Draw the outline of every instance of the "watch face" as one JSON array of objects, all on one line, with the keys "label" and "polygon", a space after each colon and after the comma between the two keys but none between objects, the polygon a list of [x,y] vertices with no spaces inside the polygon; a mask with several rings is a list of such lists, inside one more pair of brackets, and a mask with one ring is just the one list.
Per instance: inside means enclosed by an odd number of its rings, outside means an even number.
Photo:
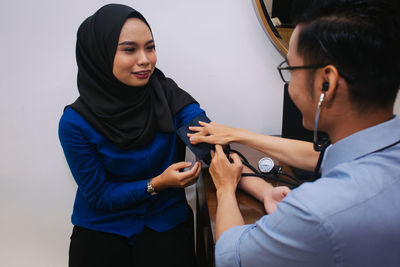
[{"label": "watch face", "polygon": [[272,169],[274,167],[274,163],[272,159],[268,157],[263,157],[265,158],[260,159],[258,166],[260,171],[264,173],[269,173]]}]

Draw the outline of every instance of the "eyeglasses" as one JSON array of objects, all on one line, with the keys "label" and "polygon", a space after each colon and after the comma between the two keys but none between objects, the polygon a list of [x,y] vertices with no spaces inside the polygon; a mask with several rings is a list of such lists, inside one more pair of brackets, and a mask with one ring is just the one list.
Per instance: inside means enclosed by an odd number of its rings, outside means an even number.
[{"label": "eyeglasses", "polygon": [[290,83],[291,73],[292,70],[305,69],[315,69],[322,68],[328,65],[329,64],[315,64],[299,66],[289,66],[286,60],[279,64],[277,68],[282,79],[285,83]]}]

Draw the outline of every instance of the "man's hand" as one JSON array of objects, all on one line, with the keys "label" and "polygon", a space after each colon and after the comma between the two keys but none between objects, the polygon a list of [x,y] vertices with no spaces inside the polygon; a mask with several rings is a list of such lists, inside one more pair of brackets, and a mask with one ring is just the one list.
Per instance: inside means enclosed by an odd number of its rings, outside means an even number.
[{"label": "man's hand", "polygon": [[240,179],[242,170],[242,162],[237,154],[229,154],[233,162],[229,162],[229,161],[223,150],[221,145],[215,145],[215,152],[211,152],[212,160],[209,170],[215,185],[217,192],[216,234],[216,239],[218,240],[221,234],[232,227],[243,225],[244,221],[239,209],[235,193],[236,191],[237,185]]},{"label": "man's hand", "polygon": [[196,133],[188,134],[189,139],[192,144],[196,144],[204,142],[212,144],[217,144],[224,145],[228,144],[232,142],[234,137],[234,133],[239,130],[238,129],[227,126],[213,122],[208,123],[199,121],[200,126],[192,126],[188,129]]},{"label": "man's hand", "polygon": [[233,161],[232,163],[230,162],[225,154],[221,145],[215,145],[215,152],[211,152],[212,159],[209,171],[211,175],[218,194],[220,192],[235,192],[239,181],[241,176],[243,166],[241,161],[238,155],[234,153],[230,154],[230,156]]}]

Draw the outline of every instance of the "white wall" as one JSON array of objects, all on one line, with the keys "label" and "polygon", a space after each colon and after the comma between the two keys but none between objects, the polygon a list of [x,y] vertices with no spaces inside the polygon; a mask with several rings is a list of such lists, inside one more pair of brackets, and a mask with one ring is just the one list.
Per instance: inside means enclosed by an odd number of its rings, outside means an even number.
[{"label": "white wall", "polygon": [[[0,266],[19,266],[42,267],[67,266],[67,254],[71,229],[70,218],[76,188],[65,161],[57,136],[58,121],[64,106],[74,101],[77,96],[76,81],[76,67],[74,53],[76,31],[81,21],[108,1],[81,0],[56,1],[52,0],[22,1],[0,1],[0,76],[0,88],[2,93],[0,104]],[[230,125],[268,134],[279,134],[281,126],[282,94],[283,87],[275,67],[283,59],[268,40],[257,19],[251,1],[235,0],[168,0],[119,1],[134,6],[145,15],[152,27],[156,42],[160,68],[197,99],[213,120]]]},{"label": "white wall", "polygon": [[[74,56],[75,36],[79,23],[108,1],[87,0],[83,1],[73,0],[56,1],[52,0],[22,1],[0,1],[0,76],[0,88],[2,93],[0,104],[0,266],[19,266],[42,267],[67,266],[67,256],[71,227],[70,218],[76,188],[65,161],[57,136],[58,121],[64,106],[74,101],[77,96],[76,79],[76,65]],[[136,0],[119,2],[134,6],[145,15],[153,29],[157,47],[159,68],[195,97],[212,119],[229,125],[248,128],[262,133],[279,134],[281,126],[282,93],[283,87],[275,67],[282,59],[265,35],[255,15],[251,1],[235,0],[168,0]]]}]

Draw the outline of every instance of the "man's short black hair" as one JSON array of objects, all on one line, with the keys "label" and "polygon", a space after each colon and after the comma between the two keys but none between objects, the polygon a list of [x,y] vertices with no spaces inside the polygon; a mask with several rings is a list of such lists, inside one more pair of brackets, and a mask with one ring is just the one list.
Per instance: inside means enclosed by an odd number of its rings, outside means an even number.
[{"label": "man's short black hair", "polygon": [[376,107],[386,107],[394,103],[400,85],[400,19],[399,0],[310,0],[307,9],[300,11],[301,15],[296,18],[296,23],[305,25],[299,35],[297,51],[303,58],[306,64],[333,64],[338,70],[342,77],[346,79],[349,86],[351,100],[356,104],[361,111]]}]

